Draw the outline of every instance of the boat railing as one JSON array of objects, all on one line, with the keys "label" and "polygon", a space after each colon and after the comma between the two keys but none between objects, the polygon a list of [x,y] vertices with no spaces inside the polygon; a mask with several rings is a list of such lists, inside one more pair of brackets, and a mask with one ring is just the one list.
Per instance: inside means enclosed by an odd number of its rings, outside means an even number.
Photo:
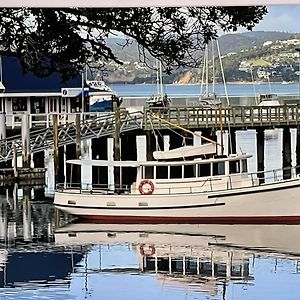
[{"label": "boat railing", "polygon": [[56,189],[57,191],[61,191],[68,190],[68,192],[72,191],[75,193],[87,193],[94,194],[92,193],[109,194],[127,194],[131,191],[129,185],[106,184],[102,184],[82,183],[70,183],[64,182],[66,183],[57,183],[56,185]]},{"label": "boat railing", "polygon": [[[201,179],[191,182],[190,186],[177,184],[173,186],[170,186],[167,181],[161,182],[156,179],[153,196],[163,194],[178,194],[212,192],[254,187],[271,183],[283,181],[285,179],[294,179],[300,177],[300,166],[295,167],[290,167],[250,173],[241,173],[231,174],[228,176],[214,176]],[[94,194],[103,194],[107,195],[112,194],[118,195],[119,194],[141,195],[138,191],[134,193],[129,185],[105,184],[72,183],[58,183],[56,187],[57,191],[63,192],[66,191],[69,193]]]}]

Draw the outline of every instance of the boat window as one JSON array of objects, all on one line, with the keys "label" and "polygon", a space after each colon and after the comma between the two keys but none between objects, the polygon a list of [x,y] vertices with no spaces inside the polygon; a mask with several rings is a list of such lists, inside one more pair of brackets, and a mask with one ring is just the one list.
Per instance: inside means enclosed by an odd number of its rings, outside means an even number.
[{"label": "boat window", "polygon": [[239,161],[230,161],[229,164],[229,172],[230,174],[239,173],[240,171],[239,165]]},{"label": "boat window", "polygon": [[247,160],[245,159],[241,161],[242,172],[247,172]]},{"label": "boat window", "polygon": [[196,166],[194,165],[185,165],[184,168],[184,178],[190,178],[195,177]]},{"label": "boat window", "polygon": [[145,166],[145,173],[143,177],[146,178],[154,178],[154,167],[152,166]]},{"label": "boat window", "polygon": [[168,167],[166,166],[157,166],[156,169],[156,178],[159,179],[167,179],[168,177]]},{"label": "boat window", "polygon": [[209,163],[205,164],[199,164],[198,167],[198,177],[203,177],[212,175],[211,174],[211,164]]},{"label": "boat window", "polygon": [[182,178],[182,167],[180,166],[170,166],[170,178]]},{"label": "boat window", "polygon": [[216,162],[218,163],[213,163],[213,175],[225,175],[225,162]]}]

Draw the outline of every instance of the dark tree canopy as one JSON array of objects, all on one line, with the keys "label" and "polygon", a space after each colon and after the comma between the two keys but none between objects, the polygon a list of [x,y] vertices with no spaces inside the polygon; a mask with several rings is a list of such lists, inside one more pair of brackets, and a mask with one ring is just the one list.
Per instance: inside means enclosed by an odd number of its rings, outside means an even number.
[{"label": "dark tree canopy", "polygon": [[210,40],[216,38],[220,29],[225,32],[230,31],[235,31],[241,26],[251,31],[267,12],[266,7],[196,7],[166,8],[143,7],[139,8],[4,8],[0,8],[0,34],[1,40],[0,55],[16,57],[20,59],[24,72],[32,72],[38,76],[47,76],[53,72],[60,72],[64,81],[79,73],[86,64],[96,61],[100,61],[104,64],[111,60],[121,63],[107,44],[106,39],[112,34],[123,33],[125,37],[124,46],[132,40],[136,40],[139,46],[140,59],[146,63],[148,54],[159,59],[168,71],[179,66],[194,66],[200,58],[199,53]]}]

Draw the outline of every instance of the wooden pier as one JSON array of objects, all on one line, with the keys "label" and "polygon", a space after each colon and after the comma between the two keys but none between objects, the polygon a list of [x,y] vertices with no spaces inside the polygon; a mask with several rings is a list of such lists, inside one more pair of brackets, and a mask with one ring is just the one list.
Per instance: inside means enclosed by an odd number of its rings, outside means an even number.
[{"label": "wooden pier", "polygon": [[220,125],[224,128],[230,127],[236,129],[243,129],[260,127],[271,128],[286,126],[297,126],[300,122],[300,105],[288,104],[290,105],[274,106],[253,106],[249,107],[245,106],[237,106],[217,108],[218,109],[199,107],[181,107],[159,108],[148,108],[144,110],[144,118],[143,127],[145,130],[160,129],[164,129],[171,124],[175,124],[185,128],[194,129],[209,128],[220,129]]},{"label": "wooden pier", "polygon": [[[139,148],[136,136],[145,136],[147,152],[151,153],[155,148],[155,142],[151,131],[156,130],[163,131],[163,135],[168,135],[172,145],[176,145],[172,140],[177,138],[167,130],[171,129],[181,133],[183,127],[192,131],[201,131],[206,136],[214,134],[221,129],[228,131],[232,147],[230,152],[235,153],[235,134],[236,130],[255,129],[257,133],[257,159],[258,171],[264,171],[264,130],[271,128],[283,128],[283,167],[288,169],[291,165],[291,143],[290,128],[297,128],[297,162],[300,162],[300,106],[295,104],[288,104],[279,106],[238,106],[224,107],[215,109],[196,106],[185,107],[151,108],[145,108],[141,111],[131,109],[131,113],[125,109],[119,109],[114,113],[95,113],[51,115],[45,116],[44,124],[40,115],[38,126],[33,124],[32,115],[25,114],[21,116],[22,129],[18,135],[11,136],[10,129],[6,126],[5,117],[0,118],[0,131],[2,138],[0,142],[0,162],[7,162],[15,156],[22,156],[23,164],[26,168],[30,164],[29,160],[31,155],[39,155],[47,149],[54,149],[56,177],[66,176],[66,170],[64,164],[65,159],[77,158],[81,156],[82,142],[90,140],[92,144],[99,144],[98,140],[110,138],[114,138],[115,142],[112,148],[114,159],[126,159],[126,149],[120,156],[120,140],[130,140],[130,146]],[[107,144],[100,142],[100,146],[94,149],[97,154],[92,154],[92,158],[103,157],[99,149],[107,154]],[[43,163],[44,159],[40,157],[34,163],[34,167],[44,167]],[[128,147],[130,159],[134,159],[132,152]],[[283,177],[289,177],[288,170]],[[147,154],[147,158],[151,160],[151,156]],[[75,151],[69,150],[74,146]],[[43,162],[37,166],[36,162]],[[95,147],[91,145],[91,150]],[[60,154],[63,153],[64,159]]]}]

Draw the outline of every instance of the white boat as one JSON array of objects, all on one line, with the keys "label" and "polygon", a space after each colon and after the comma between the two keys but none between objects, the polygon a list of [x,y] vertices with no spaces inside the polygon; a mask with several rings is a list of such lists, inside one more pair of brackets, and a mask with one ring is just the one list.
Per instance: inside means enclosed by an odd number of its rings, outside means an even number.
[{"label": "white boat", "polygon": [[149,97],[146,101],[146,104],[150,107],[168,107],[171,105],[172,101],[167,95],[164,90],[163,79],[163,73],[162,66],[161,62],[157,60],[156,62],[157,66],[157,94],[154,94]]},{"label": "white boat", "polygon": [[199,98],[199,105],[206,108],[219,108],[222,104],[222,102],[220,98],[219,98],[214,94],[210,94],[208,95],[204,95]]},{"label": "white boat", "polygon": [[[201,95],[199,99],[199,105],[205,108],[209,108],[216,109],[221,107],[222,103],[221,98],[216,94],[215,89],[216,82],[215,69],[215,52],[214,48],[216,46],[218,50],[219,62],[222,67],[222,62],[220,52],[218,40],[215,41],[211,41],[211,49],[212,55],[211,59],[212,65],[212,73],[210,75],[209,56],[209,52],[207,44],[204,51],[203,60],[203,64],[201,84],[201,89],[200,93]],[[223,82],[226,94],[227,92],[226,84],[224,78],[223,68],[221,67]],[[211,75],[212,87],[212,91],[210,91],[209,82],[209,76]],[[204,92],[202,91],[205,87]]]},{"label": "white boat", "polygon": [[140,222],[171,223],[181,222],[204,223],[285,223],[300,222],[300,203],[298,195],[300,191],[300,178],[292,172],[293,178],[282,180],[282,170],[273,171],[264,174],[266,183],[261,183],[261,175],[247,173],[247,161],[252,155],[241,154],[226,156],[208,154],[197,158],[157,161],[130,161],[112,162],[97,160],[73,160],[68,163],[81,165],[86,164],[97,166],[131,167],[136,168],[136,180],[128,187],[114,185],[113,191],[109,186],[104,188],[86,185],[77,187],[71,184],[58,185],[55,195],[54,203],[57,208],[81,218],[123,223],[130,222],[136,223]]},{"label": "white boat", "polygon": [[167,95],[168,94],[163,94],[165,95],[153,95],[146,100],[146,104],[150,107],[169,107],[172,101],[171,100]]},{"label": "white boat", "polygon": [[122,99],[117,96],[112,90],[112,89],[105,84],[104,81],[96,80],[87,80],[86,83],[87,84],[89,88],[90,102],[90,111],[93,112],[99,112],[112,111],[113,109],[113,102],[115,102],[117,107],[121,106],[122,100]]},{"label": "white boat", "polygon": [[[259,97],[259,106],[264,106],[262,107],[269,106],[280,106],[280,104],[278,100],[278,94],[266,93],[264,94],[260,94]],[[278,133],[278,129],[268,129],[266,130],[265,131],[265,139],[277,139],[279,134]],[[270,113],[274,115],[276,114],[276,108],[270,108]]]},{"label": "white boat", "polygon": [[270,93],[266,93],[264,94],[260,94],[259,97],[259,106],[279,106],[280,104],[278,100],[278,96],[279,95]]}]

